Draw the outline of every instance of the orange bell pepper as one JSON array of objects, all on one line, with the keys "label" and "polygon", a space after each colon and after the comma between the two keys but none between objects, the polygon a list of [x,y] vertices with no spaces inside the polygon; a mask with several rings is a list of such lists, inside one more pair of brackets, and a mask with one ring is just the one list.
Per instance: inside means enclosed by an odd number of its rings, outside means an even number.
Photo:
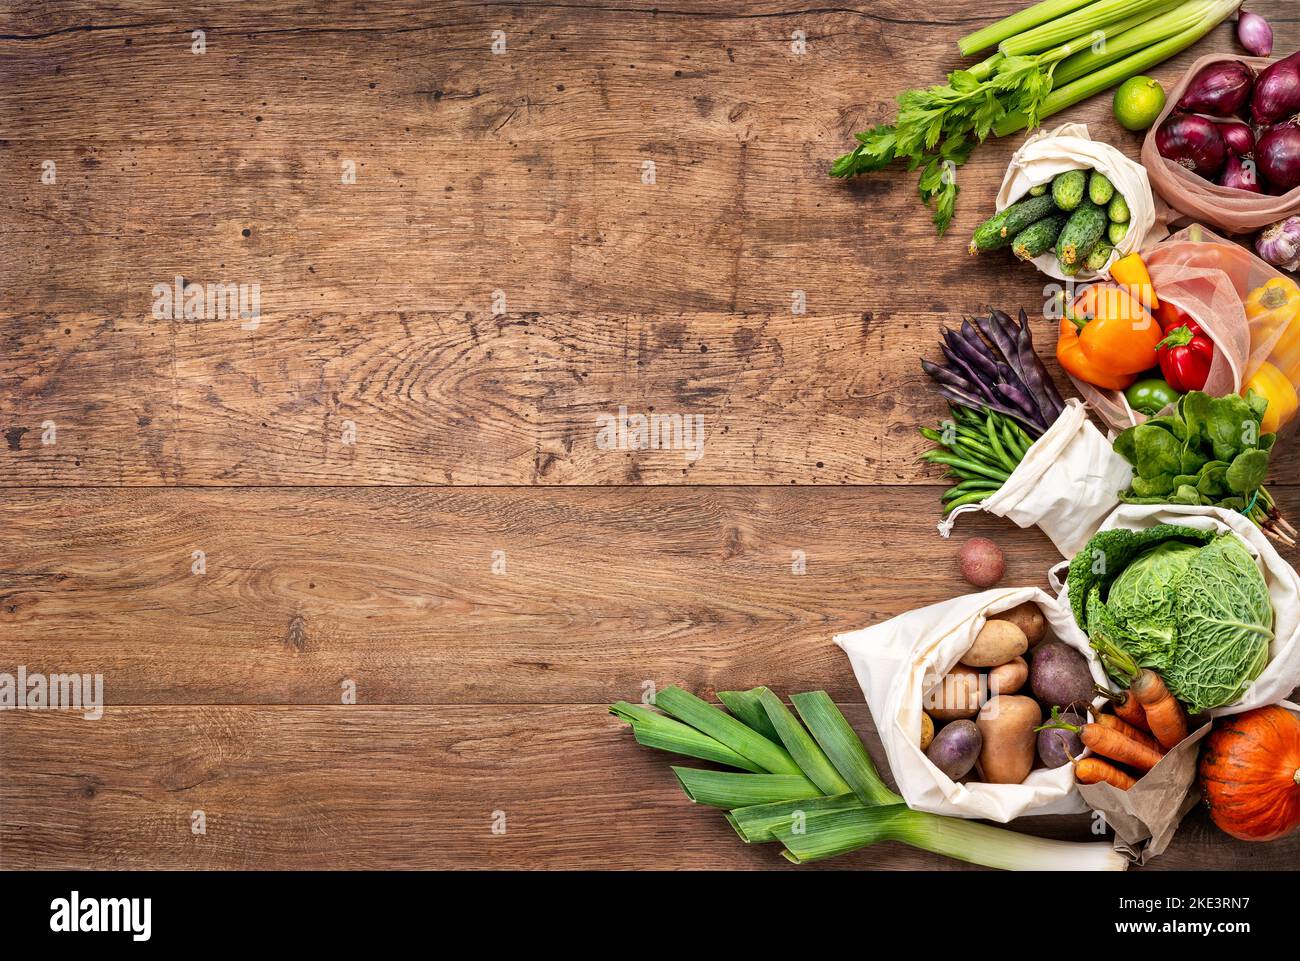
[{"label": "orange bell pepper", "polygon": [[1138,299],[1125,289],[1112,284],[1095,284],[1084,290],[1065,313],[1066,319],[1079,329],[1079,341],[1082,352],[1094,366],[1113,375],[1137,374],[1155,367],[1158,361],[1156,348],[1164,336],[1160,327]]},{"label": "orange bell pepper", "polygon": [[1116,261],[1110,268],[1110,277],[1117,283],[1123,286],[1136,296],[1145,307],[1155,312],[1161,306],[1145,262],[1138,253],[1132,253]]},{"label": "orange bell pepper", "polygon": [[1124,390],[1131,386],[1137,379],[1137,374],[1118,374],[1092,361],[1084,351],[1078,330],[1073,321],[1067,316],[1061,319],[1059,337],[1057,345],[1057,359],[1063,369],[1079,380],[1105,389]]}]

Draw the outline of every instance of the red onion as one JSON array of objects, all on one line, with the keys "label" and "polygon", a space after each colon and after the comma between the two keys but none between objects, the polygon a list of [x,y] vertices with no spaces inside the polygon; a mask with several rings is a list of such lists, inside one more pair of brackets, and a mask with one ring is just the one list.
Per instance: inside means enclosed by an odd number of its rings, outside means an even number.
[{"label": "red onion", "polygon": [[1273,34],[1270,24],[1263,17],[1253,13],[1243,11],[1239,17],[1237,25],[1237,37],[1243,48],[1254,56],[1265,57],[1270,56],[1273,46]]},{"label": "red onion", "polygon": [[1224,60],[1207,65],[1191,81],[1177,105],[1178,110],[1222,117],[1236,116],[1249,101],[1255,80],[1254,72],[1250,66],[1238,60]]},{"label": "red onion", "polygon": [[1256,250],[1267,263],[1293,271],[1300,268],[1300,217],[1293,216],[1270,226],[1260,233],[1256,241]]},{"label": "red onion", "polygon": [[1233,153],[1229,152],[1223,172],[1217,182],[1220,186],[1257,193],[1262,192],[1257,179],[1254,160],[1245,160]]},{"label": "red onion", "polygon": [[1226,150],[1223,138],[1212,121],[1198,115],[1174,113],[1156,131],[1156,146],[1161,156],[1181,165],[1208,180],[1214,180],[1224,166]]},{"label": "red onion", "polygon": [[1256,159],[1260,174],[1275,194],[1284,194],[1300,185],[1300,128],[1287,124],[1280,124],[1263,133],[1257,144]]},{"label": "red onion", "polygon": [[1245,156],[1252,153],[1255,147],[1255,135],[1249,126],[1238,121],[1216,123],[1216,125],[1229,151],[1238,156]]},{"label": "red onion", "polygon": [[1252,115],[1257,125],[1266,126],[1275,123],[1284,118],[1300,112],[1300,61],[1295,56],[1274,63],[1264,70],[1255,86],[1251,101]]}]

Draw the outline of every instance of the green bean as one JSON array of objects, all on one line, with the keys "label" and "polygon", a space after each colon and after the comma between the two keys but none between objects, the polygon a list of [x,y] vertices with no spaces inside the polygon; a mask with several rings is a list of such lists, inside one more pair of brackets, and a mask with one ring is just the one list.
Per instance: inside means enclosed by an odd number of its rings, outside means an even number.
[{"label": "green bean", "polygon": [[1004,442],[1010,452],[1018,462],[1024,458],[1026,451],[1021,445],[1005,421],[1001,422],[1001,430]]},{"label": "green bean", "polygon": [[990,492],[996,490],[1001,486],[997,481],[982,479],[980,480],[966,480],[954,485],[943,493],[940,499],[945,502],[959,496],[977,491]]},{"label": "green bean", "polygon": [[986,420],[986,433],[993,451],[1000,463],[1010,471],[1014,471],[1017,463],[1008,455],[1002,444],[991,413]]},{"label": "green bean", "polygon": [[927,462],[943,464],[985,476],[1003,482],[1007,481],[1008,473],[990,466],[951,454],[947,454],[937,451],[933,451],[923,457]]},{"label": "green bean", "polygon": [[977,491],[959,497],[949,502],[945,507],[945,513],[949,513],[958,507],[970,504],[979,503],[988,498],[992,492],[986,491]]}]

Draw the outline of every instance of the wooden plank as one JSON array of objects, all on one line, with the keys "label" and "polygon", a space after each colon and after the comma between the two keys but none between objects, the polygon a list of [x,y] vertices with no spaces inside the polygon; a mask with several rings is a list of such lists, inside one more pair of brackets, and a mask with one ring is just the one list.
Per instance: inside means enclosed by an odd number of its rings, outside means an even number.
[{"label": "wooden plank", "polygon": [[[58,712],[5,712],[0,723],[0,868],[326,869],[457,868],[575,869],[592,868],[783,869],[789,867],[770,846],[745,847],[734,835],[719,812],[687,803],[669,772],[670,756],[639,747],[601,704],[539,707],[198,707],[112,708],[97,722]],[[1208,825],[1199,811],[1154,868],[1277,869],[1293,867],[1300,850],[1300,835],[1263,846],[1234,842]],[[963,869],[967,866],[890,842],[828,863],[826,868]],[[1021,819],[1016,829],[1071,840],[1092,840],[1088,816]],[[879,759],[883,758],[864,707],[847,706],[848,715]],[[203,811],[207,834],[191,833],[194,811]],[[492,834],[495,812],[505,812],[505,834]]]}]

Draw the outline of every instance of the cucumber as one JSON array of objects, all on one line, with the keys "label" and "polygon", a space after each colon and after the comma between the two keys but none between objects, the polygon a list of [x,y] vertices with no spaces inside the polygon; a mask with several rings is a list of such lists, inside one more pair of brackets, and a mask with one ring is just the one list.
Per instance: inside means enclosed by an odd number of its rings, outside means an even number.
[{"label": "cucumber", "polygon": [[1085,269],[1094,273],[1100,272],[1106,265],[1114,249],[1113,245],[1100,241],[1089,256],[1084,264]]},{"label": "cucumber", "polygon": [[1083,203],[1070,217],[1058,238],[1056,248],[1058,258],[1064,266],[1081,266],[1086,260],[1105,232],[1107,227],[1106,215],[1102,209],[1089,201]]},{"label": "cucumber", "polygon": [[1046,195],[1050,189],[1050,182],[1032,186],[1028,192],[1028,196],[1033,197],[1038,197]]},{"label": "cucumber", "polygon": [[1013,205],[1003,212],[1006,216],[1000,228],[1000,234],[1005,238],[1013,238],[1028,227],[1056,211],[1056,205],[1052,198],[1045,196],[1029,199]]},{"label": "cucumber", "polygon": [[1111,223],[1107,230],[1107,237],[1111,244],[1117,245],[1124,239],[1129,229],[1129,223],[1119,222],[1121,223]]},{"label": "cucumber", "polygon": [[1094,203],[1100,206],[1106,206],[1115,194],[1115,190],[1112,184],[1104,174],[1094,170],[1091,174],[1088,186],[1089,199]]},{"label": "cucumber", "polygon": [[1060,262],[1058,257],[1058,264],[1063,274],[1068,277],[1074,277],[1082,270],[1082,264],[1068,265]]},{"label": "cucumber", "polygon": [[1001,230],[1012,208],[1008,208],[986,221],[978,227],[972,236],[969,246],[969,251],[972,255],[1008,246],[1013,238],[1005,235]]},{"label": "cucumber", "polygon": [[1038,221],[1023,230],[1014,238],[1011,249],[1015,256],[1023,260],[1030,260],[1052,249],[1069,216],[1063,213],[1058,213]]},{"label": "cucumber", "polygon": [[1128,223],[1131,215],[1130,210],[1126,201],[1122,194],[1116,192],[1110,202],[1107,210],[1107,214],[1111,222],[1116,223]]},{"label": "cucumber", "polygon": [[1062,210],[1069,212],[1073,211],[1079,206],[1083,199],[1087,183],[1086,171],[1080,169],[1068,171],[1058,175],[1052,182],[1051,193],[1057,206]]}]

